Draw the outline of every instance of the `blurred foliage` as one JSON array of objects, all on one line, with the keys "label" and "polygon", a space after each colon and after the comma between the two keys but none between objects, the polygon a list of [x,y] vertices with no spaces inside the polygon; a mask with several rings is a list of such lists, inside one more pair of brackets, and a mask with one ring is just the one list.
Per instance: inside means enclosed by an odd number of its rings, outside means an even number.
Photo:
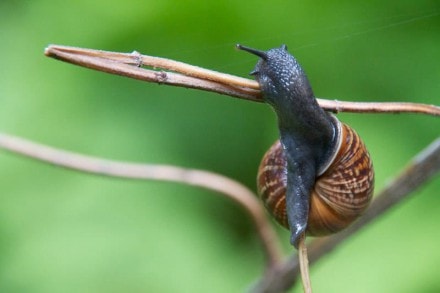
[{"label": "blurred foliage", "polygon": [[[163,163],[215,171],[239,180],[254,189],[256,170],[262,155],[278,134],[274,116],[267,106],[198,91],[153,85],[83,69],[43,57],[43,48],[51,43],[125,52],[136,50],[146,54],[168,57],[224,72],[246,76],[256,62],[256,57],[234,50],[233,45],[238,42],[261,49],[287,44],[306,70],[318,97],[354,101],[406,101],[440,104],[440,6],[438,1],[254,1],[249,3],[237,1],[97,1],[1,0],[0,5],[0,131],[17,135],[56,147],[107,158],[140,162]],[[210,192],[176,184],[119,180],[78,173],[50,166],[0,151],[1,204],[0,209],[0,292],[241,292],[263,272],[263,256],[252,225],[240,207]],[[440,290],[438,275],[440,236],[440,181],[438,176],[412,197],[362,231],[312,268],[312,282],[316,292],[435,292]],[[340,118],[356,128],[368,145],[375,163],[378,191],[415,155],[440,134],[440,119],[418,115],[344,114]],[[287,231],[279,230],[288,254],[293,250],[287,243]],[[301,292],[298,284],[291,292]]]}]

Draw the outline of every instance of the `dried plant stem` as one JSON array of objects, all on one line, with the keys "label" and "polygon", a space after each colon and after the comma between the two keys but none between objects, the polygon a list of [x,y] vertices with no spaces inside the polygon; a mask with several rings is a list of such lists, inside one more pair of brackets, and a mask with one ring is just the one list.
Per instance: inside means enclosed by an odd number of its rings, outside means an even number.
[{"label": "dried plant stem", "polygon": [[[410,195],[414,191],[440,172],[440,138],[438,138],[424,150],[414,157],[407,167],[393,180],[382,190],[362,217],[347,229],[330,237],[316,239],[309,246],[309,257],[311,265],[320,259],[320,258],[334,249],[342,242],[362,228]],[[283,292],[289,289],[295,282],[300,272],[300,266],[297,255],[293,255],[287,262],[273,270],[267,272],[254,288],[254,292],[263,292],[268,293]]]},{"label": "dried plant stem", "polygon": [[102,159],[78,154],[57,149],[39,144],[20,138],[5,134],[0,134],[0,148],[35,159],[62,167],[95,174],[122,178],[152,180],[169,181],[181,183],[200,187],[217,192],[233,200],[242,206],[248,213],[253,221],[263,246],[267,261],[267,268],[273,267],[281,261],[281,252],[277,237],[256,195],[244,185],[236,181],[222,175],[211,172],[201,170],[180,168],[175,166],[163,165],[137,164],[125,162],[120,162]]},{"label": "dried plant stem", "polygon": [[309,270],[309,264],[307,250],[305,238],[306,240],[306,237],[304,233],[299,237],[298,255],[300,267],[301,277],[302,282],[304,291],[306,293],[312,293],[312,289],[311,284]]},{"label": "dried plant stem", "polygon": [[[214,92],[221,94],[257,102],[263,102],[258,83],[252,80],[210,70],[169,59],[143,55],[137,52],[129,53],[120,53],[56,45],[50,45],[44,50],[47,56],[92,69],[150,82],[197,89]],[[411,103],[382,103],[346,102],[333,100],[317,99],[321,107],[328,111],[335,112],[392,113],[401,113],[406,112],[440,116],[440,106]],[[148,66],[155,69],[161,69],[161,71],[142,68],[140,66]]]},{"label": "dried plant stem", "polygon": [[433,105],[422,104],[416,103],[394,102],[353,102],[332,100],[322,99],[317,99],[320,106],[326,110],[337,113],[340,112],[365,113],[384,113],[388,114],[407,113],[413,113],[430,115],[435,116],[440,116],[440,107]]}]

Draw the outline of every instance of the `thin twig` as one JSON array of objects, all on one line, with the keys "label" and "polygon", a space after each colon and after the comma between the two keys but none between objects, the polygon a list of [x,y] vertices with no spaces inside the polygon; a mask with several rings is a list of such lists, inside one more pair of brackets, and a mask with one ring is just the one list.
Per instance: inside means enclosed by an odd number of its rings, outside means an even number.
[{"label": "thin twig", "polygon": [[[401,201],[440,172],[440,138],[438,138],[425,149],[412,159],[408,166],[380,193],[362,217],[347,229],[330,237],[316,239],[309,245],[309,257],[311,265],[317,261],[324,255],[332,251],[339,244],[354,234],[360,229],[384,213],[389,209]],[[296,253],[286,262],[282,265],[267,272],[254,288],[254,292],[283,292],[290,288],[295,282],[299,274],[299,265]]]},{"label": "thin twig", "polygon": [[337,100],[317,99],[321,107],[329,111],[337,113],[340,112],[365,113],[384,113],[388,114],[395,113],[410,113],[425,114],[435,116],[440,116],[440,107],[433,105],[421,104],[417,103],[397,102],[352,102],[346,101],[342,102]]},{"label": "thin twig", "polygon": [[[210,70],[169,59],[143,55],[137,52],[129,53],[121,53],[56,45],[50,45],[44,50],[47,56],[85,67],[105,72],[124,76],[149,82],[203,90],[257,102],[263,102],[258,83],[252,80]],[[317,99],[321,107],[328,111],[337,112],[401,113],[406,112],[440,116],[440,106],[411,103],[383,103],[348,102],[333,100]],[[142,68],[140,66],[148,66],[155,69],[161,69],[160,71]]]},{"label": "thin twig", "polygon": [[300,236],[299,240],[298,251],[298,258],[300,266],[301,278],[303,286],[303,288],[305,293],[312,293],[311,280],[310,282],[309,265],[306,241],[305,242],[306,237],[304,233]]},{"label": "thin twig", "polygon": [[263,208],[255,194],[244,185],[236,181],[222,175],[207,171],[181,168],[175,166],[163,165],[138,164],[108,160],[78,154],[53,148],[10,135],[0,133],[0,148],[34,159],[66,168],[94,174],[123,178],[149,180],[171,181],[200,187],[211,190],[226,196],[241,205],[249,214],[255,226],[262,243],[266,256],[268,268],[275,266],[281,261],[281,251],[277,236],[270,223]]}]

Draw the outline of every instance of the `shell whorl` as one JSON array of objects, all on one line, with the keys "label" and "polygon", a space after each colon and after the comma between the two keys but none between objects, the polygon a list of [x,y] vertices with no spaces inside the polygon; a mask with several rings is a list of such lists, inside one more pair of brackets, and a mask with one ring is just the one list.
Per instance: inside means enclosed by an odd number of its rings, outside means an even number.
[{"label": "shell whorl", "polygon": [[[307,227],[307,234],[314,236],[321,236],[335,233],[345,228],[361,215],[371,201],[374,187],[374,175],[372,163],[370,156],[364,144],[354,130],[346,124],[341,123],[342,127],[340,147],[332,162],[322,174],[317,177],[310,196],[310,206]],[[280,141],[276,141],[266,153],[263,158],[260,165],[257,179],[258,191],[267,209],[281,225],[289,229],[286,210],[286,196],[287,175],[286,162]]]}]

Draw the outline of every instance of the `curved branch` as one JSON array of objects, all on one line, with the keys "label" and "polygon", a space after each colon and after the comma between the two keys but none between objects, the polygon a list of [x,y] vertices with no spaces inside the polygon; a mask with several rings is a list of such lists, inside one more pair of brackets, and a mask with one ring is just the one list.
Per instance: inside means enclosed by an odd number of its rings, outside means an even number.
[{"label": "curved branch", "polygon": [[268,268],[272,267],[279,263],[281,256],[280,246],[276,239],[278,239],[269,221],[263,208],[255,194],[244,185],[236,181],[222,175],[207,171],[181,168],[174,166],[162,165],[139,164],[124,162],[120,162],[82,155],[57,149],[36,143],[20,138],[5,134],[0,134],[0,148],[34,159],[66,168],[99,175],[133,179],[169,181],[200,187],[217,192],[233,200],[239,204],[247,211],[253,222],[263,246],[266,256]]},{"label": "curved branch", "polygon": [[[342,242],[362,228],[384,213],[411,194],[414,191],[436,175],[440,170],[440,138],[438,138],[426,148],[413,158],[407,167],[391,182],[380,193],[362,217],[350,227],[343,231],[330,237],[316,239],[309,245],[309,258],[311,264],[319,260],[320,258],[334,249]],[[283,292],[290,288],[295,282],[300,272],[300,266],[296,253],[286,262],[282,265],[272,269],[267,272],[254,288],[254,292]]]},{"label": "curved branch", "polygon": [[[45,55],[57,59],[88,68],[150,82],[197,89],[208,91],[256,102],[264,102],[257,82],[252,80],[206,69],[169,59],[143,55],[137,52],[129,53],[120,53],[56,45],[50,45],[45,50]],[[417,113],[440,116],[440,106],[410,103],[378,103],[348,102],[332,100],[318,99],[320,106],[330,112],[387,113]],[[154,69],[162,69],[162,71],[140,68],[143,66],[148,66]]]}]

